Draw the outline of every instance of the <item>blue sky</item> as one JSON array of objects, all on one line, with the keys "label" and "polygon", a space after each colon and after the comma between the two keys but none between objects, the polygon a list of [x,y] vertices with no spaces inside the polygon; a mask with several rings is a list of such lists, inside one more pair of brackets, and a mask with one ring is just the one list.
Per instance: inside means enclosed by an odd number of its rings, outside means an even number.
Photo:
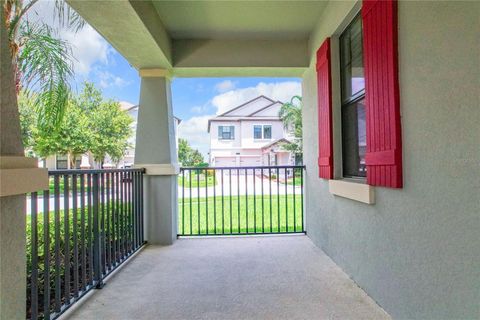
[{"label": "blue sky", "polygon": [[[182,120],[179,130],[179,136],[188,140],[193,147],[198,149],[207,157],[209,145],[209,136],[207,130],[208,119],[255,97],[262,94],[281,101],[287,101],[294,95],[301,95],[300,79],[296,78],[173,78],[172,84],[173,113]],[[42,0],[33,7],[33,11],[28,15],[28,19],[34,21],[40,20],[54,27],[58,32],[58,36],[70,42],[75,60],[73,66],[75,71],[74,88],[80,91],[83,81],[94,82],[102,91],[104,96],[122,102],[138,104],[140,89],[140,79],[136,70],[100,35],[89,24],[76,33],[58,27],[52,19],[53,1]]]}]

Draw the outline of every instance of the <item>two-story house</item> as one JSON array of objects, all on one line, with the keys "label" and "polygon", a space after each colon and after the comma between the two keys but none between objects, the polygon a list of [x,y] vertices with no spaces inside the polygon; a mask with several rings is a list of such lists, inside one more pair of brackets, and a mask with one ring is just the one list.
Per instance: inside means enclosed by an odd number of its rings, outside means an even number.
[{"label": "two-story house", "polygon": [[290,143],[292,136],[284,126],[279,116],[279,112],[282,105],[281,101],[275,101],[262,95],[209,120],[208,125],[208,131],[210,135],[210,165],[219,167],[240,166],[294,165],[294,155],[282,148],[284,144]]}]

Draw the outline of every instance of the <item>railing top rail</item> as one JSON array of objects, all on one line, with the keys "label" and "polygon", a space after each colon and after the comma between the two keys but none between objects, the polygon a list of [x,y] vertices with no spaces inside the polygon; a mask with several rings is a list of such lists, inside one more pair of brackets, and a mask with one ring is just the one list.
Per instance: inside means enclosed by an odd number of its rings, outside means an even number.
[{"label": "railing top rail", "polygon": [[217,170],[221,169],[230,170],[236,169],[234,170],[241,169],[293,169],[306,169],[306,165],[283,165],[279,166],[242,166],[220,167],[181,167],[180,170]]},{"label": "railing top rail", "polygon": [[123,169],[76,169],[54,170],[49,170],[48,173],[50,175],[58,175],[79,174],[89,174],[104,173],[125,172],[140,172],[145,173],[145,168],[127,168]]}]

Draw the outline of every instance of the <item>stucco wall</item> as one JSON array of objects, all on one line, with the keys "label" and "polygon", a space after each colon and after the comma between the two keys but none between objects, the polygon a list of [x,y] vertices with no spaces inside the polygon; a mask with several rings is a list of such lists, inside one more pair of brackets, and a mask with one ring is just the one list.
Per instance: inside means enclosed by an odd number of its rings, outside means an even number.
[{"label": "stucco wall", "polygon": [[[480,58],[480,6],[479,2],[414,2],[400,1],[399,6],[399,53],[404,175],[404,189],[375,188],[376,204],[368,205],[331,195],[328,190],[328,182],[318,178],[317,156],[319,143],[304,143],[304,160],[307,166],[306,185],[306,223],[308,235],[373,298],[395,318],[433,319],[478,318],[480,295],[480,166],[480,105],[479,100]],[[312,54],[326,37],[334,33],[359,6],[352,2],[329,2],[310,41]],[[305,141],[317,141],[317,95],[314,57],[303,79],[304,112],[303,117]],[[335,99],[334,109],[340,107]]]}]

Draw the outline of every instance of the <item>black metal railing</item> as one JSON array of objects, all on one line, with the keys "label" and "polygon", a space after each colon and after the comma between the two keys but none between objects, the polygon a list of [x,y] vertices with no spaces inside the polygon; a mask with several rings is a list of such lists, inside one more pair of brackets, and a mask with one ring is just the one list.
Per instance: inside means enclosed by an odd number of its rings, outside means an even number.
[{"label": "black metal railing", "polygon": [[218,167],[196,168],[180,168],[179,182],[178,236],[225,235],[300,233],[304,233],[304,217],[303,208],[304,190],[303,183],[305,166],[265,166],[263,167]]},{"label": "black metal railing", "polygon": [[34,192],[27,196],[27,319],[55,319],[92,288],[101,288],[105,277],[129,257],[144,244],[143,225],[143,179],[144,169],[114,169],[110,170],[58,170],[49,172],[50,180],[50,189]]}]

